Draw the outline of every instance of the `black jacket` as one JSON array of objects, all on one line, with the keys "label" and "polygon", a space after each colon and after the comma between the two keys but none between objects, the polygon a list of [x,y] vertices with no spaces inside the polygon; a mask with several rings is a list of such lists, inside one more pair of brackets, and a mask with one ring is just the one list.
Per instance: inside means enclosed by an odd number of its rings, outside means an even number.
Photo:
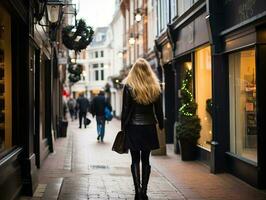
[{"label": "black jacket", "polygon": [[122,130],[124,130],[128,124],[139,125],[149,125],[158,123],[160,129],[163,129],[164,125],[164,120],[162,106],[161,96],[160,94],[156,101],[151,104],[145,105],[140,104],[135,101],[132,96],[131,88],[129,86],[125,85],[123,92],[123,103],[122,107],[121,126]]},{"label": "black jacket", "polygon": [[112,108],[110,104],[106,99],[104,96],[99,95],[99,96],[94,97],[91,104],[91,113],[94,117],[95,115],[98,116],[104,116],[104,108],[107,106],[111,112],[112,110]]},{"label": "black jacket", "polygon": [[85,97],[81,96],[83,97],[79,97],[77,100],[77,105],[80,112],[87,113],[89,109],[90,103],[89,105],[89,100]]}]

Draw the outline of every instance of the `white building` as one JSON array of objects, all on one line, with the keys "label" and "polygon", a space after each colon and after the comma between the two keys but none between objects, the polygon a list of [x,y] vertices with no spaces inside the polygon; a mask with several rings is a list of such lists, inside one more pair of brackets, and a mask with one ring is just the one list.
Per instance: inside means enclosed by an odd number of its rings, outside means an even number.
[{"label": "white building", "polygon": [[[114,86],[113,82],[114,80],[115,82],[114,77],[119,76],[120,72],[121,69],[122,71],[123,65],[123,41],[124,23],[124,19],[120,10],[120,1],[116,0],[115,8],[115,12],[114,13],[113,18],[110,24],[111,36],[111,42],[110,44],[112,48],[112,52],[111,64],[112,72],[110,76],[109,82],[111,86],[111,104],[113,108],[115,116],[119,118],[121,114],[122,98],[122,90],[115,87]],[[113,81],[110,80],[113,79]]]},{"label": "white building", "polygon": [[110,31],[108,27],[98,27],[95,31],[94,38],[93,40],[87,49],[88,57],[87,61],[88,65],[87,64],[88,67],[86,71],[87,75],[88,84],[87,87],[87,91],[88,89],[90,95],[98,94],[99,90],[100,90],[104,88],[107,82],[107,78],[111,75],[113,70],[111,65],[112,59],[112,50],[110,44]]},{"label": "white building", "polygon": [[[88,59],[87,50],[82,50],[78,55],[77,53],[77,57],[75,61],[72,61],[83,66],[83,72],[82,72],[80,81],[79,81],[72,86],[71,91],[76,93],[77,95],[80,92],[85,92],[86,96],[90,97],[89,96],[89,94],[87,94],[87,91],[89,82],[87,74],[88,74]],[[71,54],[70,54],[72,58],[75,57],[74,52],[75,51],[71,51]]]},{"label": "white building", "polygon": [[148,28],[147,33],[148,34],[147,41],[148,45],[147,43],[148,48],[147,51],[147,55],[146,59],[147,59],[154,70],[158,67],[158,65],[154,50],[154,46],[155,44],[154,40],[156,39],[157,33],[157,9],[156,11],[157,5],[157,1],[151,0],[147,0],[147,24]]},{"label": "white building", "polygon": [[98,27],[95,31],[93,40],[86,50],[83,50],[77,57],[76,63],[84,65],[83,71],[83,75],[80,81],[76,83],[72,86],[72,92],[79,92],[84,91],[88,98],[92,97],[105,87],[107,83],[111,86],[109,95],[111,104],[116,117],[120,117],[122,108],[122,89],[114,86],[115,77],[118,77],[124,65],[123,60],[123,48],[124,18],[120,9],[120,1],[116,0],[115,7],[115,11],[111,22],[108,27]]}]

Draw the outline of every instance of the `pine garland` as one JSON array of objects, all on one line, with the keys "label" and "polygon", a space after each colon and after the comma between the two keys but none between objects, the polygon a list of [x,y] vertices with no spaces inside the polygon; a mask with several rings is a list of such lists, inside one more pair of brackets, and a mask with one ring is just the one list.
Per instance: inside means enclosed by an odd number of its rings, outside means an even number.
[{"label": "pine garland", "polygon": [[69,79],[69,80],[72,84],[78,82],[80,79],[81,81],[81,76],[79,75],[71,74],[70,73],[68,77]]},{"label": "pine garland", "polygon": [[77,65],[69,64],[68,70],[69,74],[69,78],[68,76],[70,82],[73,83],[75,83],[79,81],[80,79],[81,81],[81,74],[83,70],[83,66],[79,64]]},{"label": "pine garland", "polygon": [[[64,44],[68,49],[73,50],[76,52],[79,52],[87,47],[91,42],[93,38],[94,31],[93,31],[92,27],[86,25],[86,22],[82,19],[80,19],[78,23],[77,27],[73,26],[67,26],[62,29],[62,39]],[[76,28],[75,32],[73,29],[75,29]]]},{"label": "pine garland", "polygon": [[83,70],[83,66],[79,64],[76,65],[76,66],[72,64],[69,64],[68,71],[68,72],[76,75],[80,75],[81,74]]},{"label": "pine garland", "polygon": [[197,105],[194,99],[191,90],[192,92],[192,71],[190,70],[186,70],[185,76],[183,82],[182,80],[181,94],[182,96],[181,101],[182,105],[179,110],[179,121],[176,127],[177,135],[177,139],[181,139],[190,141],[191,142],[196,144],[200,136],[201,125],[200,124],[200,120],[196,113],[197,109]]}]

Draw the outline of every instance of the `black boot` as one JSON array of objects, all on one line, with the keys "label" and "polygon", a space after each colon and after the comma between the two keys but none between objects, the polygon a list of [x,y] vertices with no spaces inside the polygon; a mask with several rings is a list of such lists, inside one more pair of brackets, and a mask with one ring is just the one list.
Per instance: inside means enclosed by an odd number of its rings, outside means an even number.
[{"label": "black boot", "polygon": [[149,165],[142,165],[142,199],[144,200],[148,200],[147,191],[148,184],[151,170],[151,166]]},{"label": "black boot", "polygon": [[135,190],[135,200],[142,200],[141,196],[142,196],[140,184],[140,168],[138,164],[135,164],[131,165],[131,170],[134,184]]}]

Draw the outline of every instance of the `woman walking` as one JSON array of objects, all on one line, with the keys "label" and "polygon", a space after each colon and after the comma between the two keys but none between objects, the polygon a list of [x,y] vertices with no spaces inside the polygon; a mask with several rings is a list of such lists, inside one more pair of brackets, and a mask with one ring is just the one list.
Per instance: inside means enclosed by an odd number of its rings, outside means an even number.
[{"label": "woman walking", "polygon": [[[147,192],[147,188],[149,180],[151,168],[149,160],[151,150],[158,149],[159,147],[159,143],[156,130],[156,124],[158,123],[160,129],[163,129],[163,115],[161,99],[161,91],[159,81],[148,62],[145,59],[139,58],[133,66],[125,80],[125,84],[123,92],[123,102],[122,111],[121,128],[126,132],[126,146],[130,151],[132,160],[131,169],[135,190],[135,200],[144,200],[148,199]],[[142,180],[140,183],[140,159],[142,164]]]}]

